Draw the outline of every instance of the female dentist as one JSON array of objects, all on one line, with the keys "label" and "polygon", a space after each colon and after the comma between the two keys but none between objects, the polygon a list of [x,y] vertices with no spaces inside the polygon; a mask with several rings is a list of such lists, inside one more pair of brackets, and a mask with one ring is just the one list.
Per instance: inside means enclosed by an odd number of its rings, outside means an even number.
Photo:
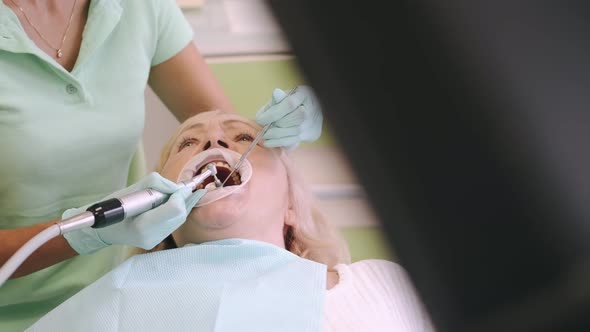
[{"label": "female dentist", "polygon": [[[193,32],[174,0],[123,1],[119,0],[0,0],[0,185],[0,265],[29,239],[54,223],[66,209],[95,202],[110,194],[118,194],[149,187],[172,194],[168,202],[134,220],[133,226],[99,231],[74,232],[54,239],[38,249],[0,290],[0,331],[22,331],[50,310],[113,268],[122,254],[122,247],[115,244],[150,248],[175,230],[203,193],[179,190],[175,184],[153,173],[127,188],[130,166],[140,143],[144,122],[144,93],[147,83],[180,122],[197,113],[214,109],[236,112],[192,41]],[[289,95],[278,89],[256,119],[262,125],[272,122],[276,125],[264,135],[268,145],[294,147],[301,141],[313,141],[319,137],[322,121],[320,109],[309,88],[303,87]]]}]

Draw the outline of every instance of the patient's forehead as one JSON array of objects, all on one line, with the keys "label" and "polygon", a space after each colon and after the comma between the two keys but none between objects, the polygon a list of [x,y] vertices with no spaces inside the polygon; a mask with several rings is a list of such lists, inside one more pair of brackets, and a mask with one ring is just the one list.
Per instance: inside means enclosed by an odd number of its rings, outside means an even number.
[{"label": "patient's forehead", "polygon": [[242,123],[250,126],[256,128],[260,127],[256,122],[238,114],[220,111],[216,110],[217,111],[211,111],[199,113],[184,121],[179,131],[180,133],[192,127],[193,128],[200,124],[206,124],[212,122],[217,122],[228,125],[239,125]]}]

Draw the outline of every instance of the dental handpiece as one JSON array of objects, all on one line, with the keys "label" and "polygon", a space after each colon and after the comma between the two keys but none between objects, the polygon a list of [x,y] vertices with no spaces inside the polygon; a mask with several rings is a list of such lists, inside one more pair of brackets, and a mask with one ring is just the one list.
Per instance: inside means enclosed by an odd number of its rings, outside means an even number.
[{"label": "dental handpiece", "polygon": [[[86,211],[67,219],[62,220],[40,232],[28,241],[11,256],[0,268],[0,288],[18,268],[33,252],[45,243],[58,236],[71,231],[87,227],[102,228],[120,222],[127,218],[139,215],[160,205],[167,201],[170,195],[162,193],[152,189],[145,189],[117,198],[109,199],[92,205]],[[183,187],[190,187],[193,191],[206,179],[212,175],[216,181],[219,181],[216,176],[217,172],[216,166],[212,163],[207,165],[207,170],[187,181],[183,181],[177,184]]]},{"label": "dental handpiece", "polygon": [[[133,217],[153,209],[167,201],[170,195],[148,188],[120,197],[105,200],[92,205],[83,213],[58,223],[62,234],[73,230],[90,226],[93,228],[103,228],[115,224],[128,218]],[[211,176],[216,177],[217,171],[215,164],[209,163],[205,171],[198,175],[187,181],[182,181],[178,183],[181,187],[189,187],[193,191],[206,179]]]}]

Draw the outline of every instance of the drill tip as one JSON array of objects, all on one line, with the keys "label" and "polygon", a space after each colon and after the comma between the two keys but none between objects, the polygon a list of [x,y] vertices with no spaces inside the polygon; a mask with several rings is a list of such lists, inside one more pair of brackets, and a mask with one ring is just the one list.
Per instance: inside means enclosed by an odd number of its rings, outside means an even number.
[{"label": "drill tip", "polygon": [[214,177],[217,173],[217,169],[214,163],[211,163],[207,165],[207,169],[211,171],[211,172]]}]

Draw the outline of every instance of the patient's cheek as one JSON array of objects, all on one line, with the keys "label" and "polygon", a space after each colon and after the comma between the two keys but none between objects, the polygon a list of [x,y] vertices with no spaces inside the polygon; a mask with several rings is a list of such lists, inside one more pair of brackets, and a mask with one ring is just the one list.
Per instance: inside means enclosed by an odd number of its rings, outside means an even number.
[{"label": "patient's cheek", "polygon": [[177,182],[178,178],[180,172],[182,167],[176,165],[170,164],[166,164],[160,172],[160,175],[171,181],[176,182]]},{"label": "patient's cheek", "polygon": [[165,178],[174,182],[175,182],[175,178],[174,180],[167,171],[163,169],[159,172],[161,176]]}]

